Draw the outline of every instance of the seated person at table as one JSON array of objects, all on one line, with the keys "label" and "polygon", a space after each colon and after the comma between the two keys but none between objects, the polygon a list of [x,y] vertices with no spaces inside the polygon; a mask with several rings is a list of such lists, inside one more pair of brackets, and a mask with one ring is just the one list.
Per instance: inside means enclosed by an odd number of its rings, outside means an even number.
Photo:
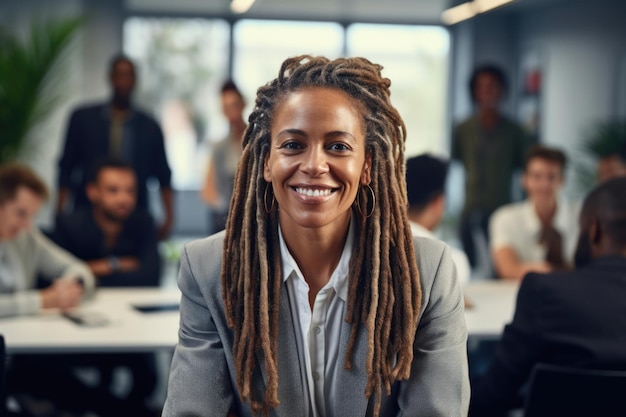
[{"label": "seated person at table", "polygon": [[520,388],[528,378],[533,366],[539,362],[586,368],[609,369],[626,369],[626,283],[626,177],[611,180],[595,188],[585,200],[580,218],[580,235],[575,258],[576,270],[546,274],[530,273],[524,277],[518,294],[516,311],[512,323],[506,326],[493,363],[488,371],[472,388],[470,415],[479,416],[501,415],[513,402]]},{"label": "seated person at table", "polygon": [[160,262],[155,225],[150,215],[145,211],[136,208],[137,196],[137,183],[135,174],[131,166],[119,159],[108,158],[99,161],[93,168],[91,178],[85,190],[92,206],[77,209],[74,213],[60,214],[57,218],[56,226],[53,236],[55,242],[86,262],[98,279],[98,285],[109,287],[132,286],[159,286]]},{"label": "seated person at table", "polygon": [[[99,287],[159,286],[160,262],[157,244],[156,229],[151,217],[147,212],[136,208],[137,196],[137,181],[132,167],[120,159],[109,157],[96,162],[86,189],[86,194],[91,203],[90,207],[79,208],[76,212],[58,215],[53,238],[60,245],[82,259],[86,261],[98,280]],[[133,377],[133,386],[127,398],[138,404],[144,403],[150,396],[156,385],[156,365],[154,355],[150,353],[135,353],[133,354],[101,355],[93,360],[101,375],[100,386],[105,387],[111,384],[114,369],[121,366],[129,369]]]},{"label": "seated person at table", "polygon": [[[47,188],[40,178],[29,168],[16,164],[0,165],[0,317],[19,315],[36,314],[42,309],[51,308],[69,309],[78,305],[85,292],[93,288],[94,276],[86,265],[53,243],[35,228],[31,228],[32,221],[48,194]],[[52,283],[42,290],[36,288],[38,276]]]},{"label": "seated person at table", "polygon": [[[409,221],[413,235],[437,239],[432,232],[440,223],[445,213],[445,185],[448,168],[448,164],[442,160],[426,154],[407,159],[406,167],[407,187],[409,207]],[[462,286],[469,281],[471,271],[469,262],[465,253],[458,249],[450,247],[452,258],[456,268],[457,276]]]},{"label": "seated person at table", "polygon": [[505,279],[519,280],[528,272],[548,272],[570,268],[577,238],[577,217],[578,209],[558,195],[562,187],[567,156],[561,151],[536,145],[527,152],[522,180],[523,187],[528,197],[526,201],[506,205],[498,209],[491,218],[489,227],[492,257],[498,276]]}]

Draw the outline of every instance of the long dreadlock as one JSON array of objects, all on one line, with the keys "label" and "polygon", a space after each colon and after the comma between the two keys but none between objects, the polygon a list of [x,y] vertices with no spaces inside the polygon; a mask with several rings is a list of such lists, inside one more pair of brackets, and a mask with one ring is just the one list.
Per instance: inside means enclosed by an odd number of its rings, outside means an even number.
[{"label": "long dreadlock", "polygon": [[[236,383],[242,399],[249,402],[255,412],[266,412],[279,405],[278,393],[277,344],[280,287],[282,282],[277,210],[267,209],[267,194],[272,188],[263,178],[263,166],[270,149],[270,127],[273,113],[284,97],[292,92],[312,87],[336,88],[346,93],[362,108],[366,134],[366,149],[372,160],[371,185],[377,201],[368,201],[368,192],[358,192],[357,197],[359,208],[368,207],[368,213],[355,209],[352,221],[358,221],[356,244],[350,261],[348,303],[346,321],[352,325],[345,367],[350,370],[358,328],[363,325],[367,329],[368,347],[366,359],[367,384],[364,394],[369,398],[375,394],[375,415],[379,413],[383,389],[388,395],[394,381],[408,378],[413,357],[413,346],[421,302],[421,288],[406,210],[407,206],[404,157],[406,128],[398,112],[390,103],[389,80],[381,76],[382,67],[360,57],[332,60],[304,55],[288,59],[284,62],[276,79],[258,89],[255,107],[249,118],[249,125],[244,135],[243,151],[236,174],[230,213],[226,227],[221,276],[227,323],[234,332],[234,357],[236,369]],[[253,373],[258,366],[254,353],[259,349],[264,353],[267,385],[262,399],[256,397],[251,384]]]}]

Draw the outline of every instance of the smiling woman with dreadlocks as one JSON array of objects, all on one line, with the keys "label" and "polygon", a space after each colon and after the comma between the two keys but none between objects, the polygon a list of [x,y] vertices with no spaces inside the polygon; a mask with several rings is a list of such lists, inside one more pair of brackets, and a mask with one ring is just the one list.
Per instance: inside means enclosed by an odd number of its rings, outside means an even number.
[{"label": "smiling woman with dreadlocks", "polygon": [[179,339],[171,369],[164,416],[329,416],[465,416],[469,398],[466,352],[466,332],[461,294],[447,246],[439,242],[412,237],[408,221],[404,165],[405,124],[389,100],[389,80],[381,76],[381,67],[361,58],[329,60],[321,57],[301,56],[285,60],[277,78],[259,89],[245,135],[225,232],[186,245],[178,282],[182,292]]}]

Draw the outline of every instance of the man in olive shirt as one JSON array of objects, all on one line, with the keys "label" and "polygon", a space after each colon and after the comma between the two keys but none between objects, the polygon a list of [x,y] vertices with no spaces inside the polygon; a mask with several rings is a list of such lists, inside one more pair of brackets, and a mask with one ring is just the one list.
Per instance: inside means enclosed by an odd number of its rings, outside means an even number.
[{"label": "man in olive shirt", "polygon": [[511,202],[511,182],[513,173],[523,165],[523,156],[530,143],[529,137],[520,126],[500,113],[498,107],[506,88],[506,78],[499,68],[491,66],[483,66],[475,70],[469,84],[471,97],[476,105],[476,113],[471,117],[454,128],[451,157],[460,161],[465,169],[465,202],[460,221],[460,237],[471,264],[476,267],[477,257],[473,233],[479,232],[488,240],[487,228],[490,216],[497,207]]}]

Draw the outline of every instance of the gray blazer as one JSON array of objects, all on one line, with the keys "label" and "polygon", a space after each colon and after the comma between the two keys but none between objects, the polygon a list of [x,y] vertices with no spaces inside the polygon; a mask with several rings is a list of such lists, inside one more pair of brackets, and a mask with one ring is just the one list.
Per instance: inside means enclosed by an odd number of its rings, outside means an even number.
[{"label": "gray blazer", "polygon": [[[214,416],[225,417],[231,407],[241,417],[253,417],[249,404],[242,404],[236,389],[235,369],[232,352],[233,334],[226,323],[222,299],[220,276],[222,248],[224,232],[186,245],[182,257],[178,283],[182,292],[179,337],[170,372],[167,397],[162,416],[168,417]],[[416,237],[414,241],[423,292],[421,315],[416,334],[413,364],[410,379],[393,384],[391,395],[383,399],[380,416],[466,416],[470,394],[466,350],[467,334],[462,296],[448,246],[440,242]],[[278,342],[279,406],[271,411],[270,416],[291,417],[306,416],[308,411],[303,408],[305,392],[302,383],[292,314],[284,313],[290,309],[288,294],[284,285],[281,291]],[[336,386],[339,407],[332,414],[338,417],[372,416],[373,404],[364,396],[367,378],[364,364],[367,350],[365,330],[363,328],[355,346],[352,370],[343,370]],[[351,326],[346,323],[342,328],[340,357],[345,357]],[[255,386],[264,387],[264,375],[257,374]]]}]

